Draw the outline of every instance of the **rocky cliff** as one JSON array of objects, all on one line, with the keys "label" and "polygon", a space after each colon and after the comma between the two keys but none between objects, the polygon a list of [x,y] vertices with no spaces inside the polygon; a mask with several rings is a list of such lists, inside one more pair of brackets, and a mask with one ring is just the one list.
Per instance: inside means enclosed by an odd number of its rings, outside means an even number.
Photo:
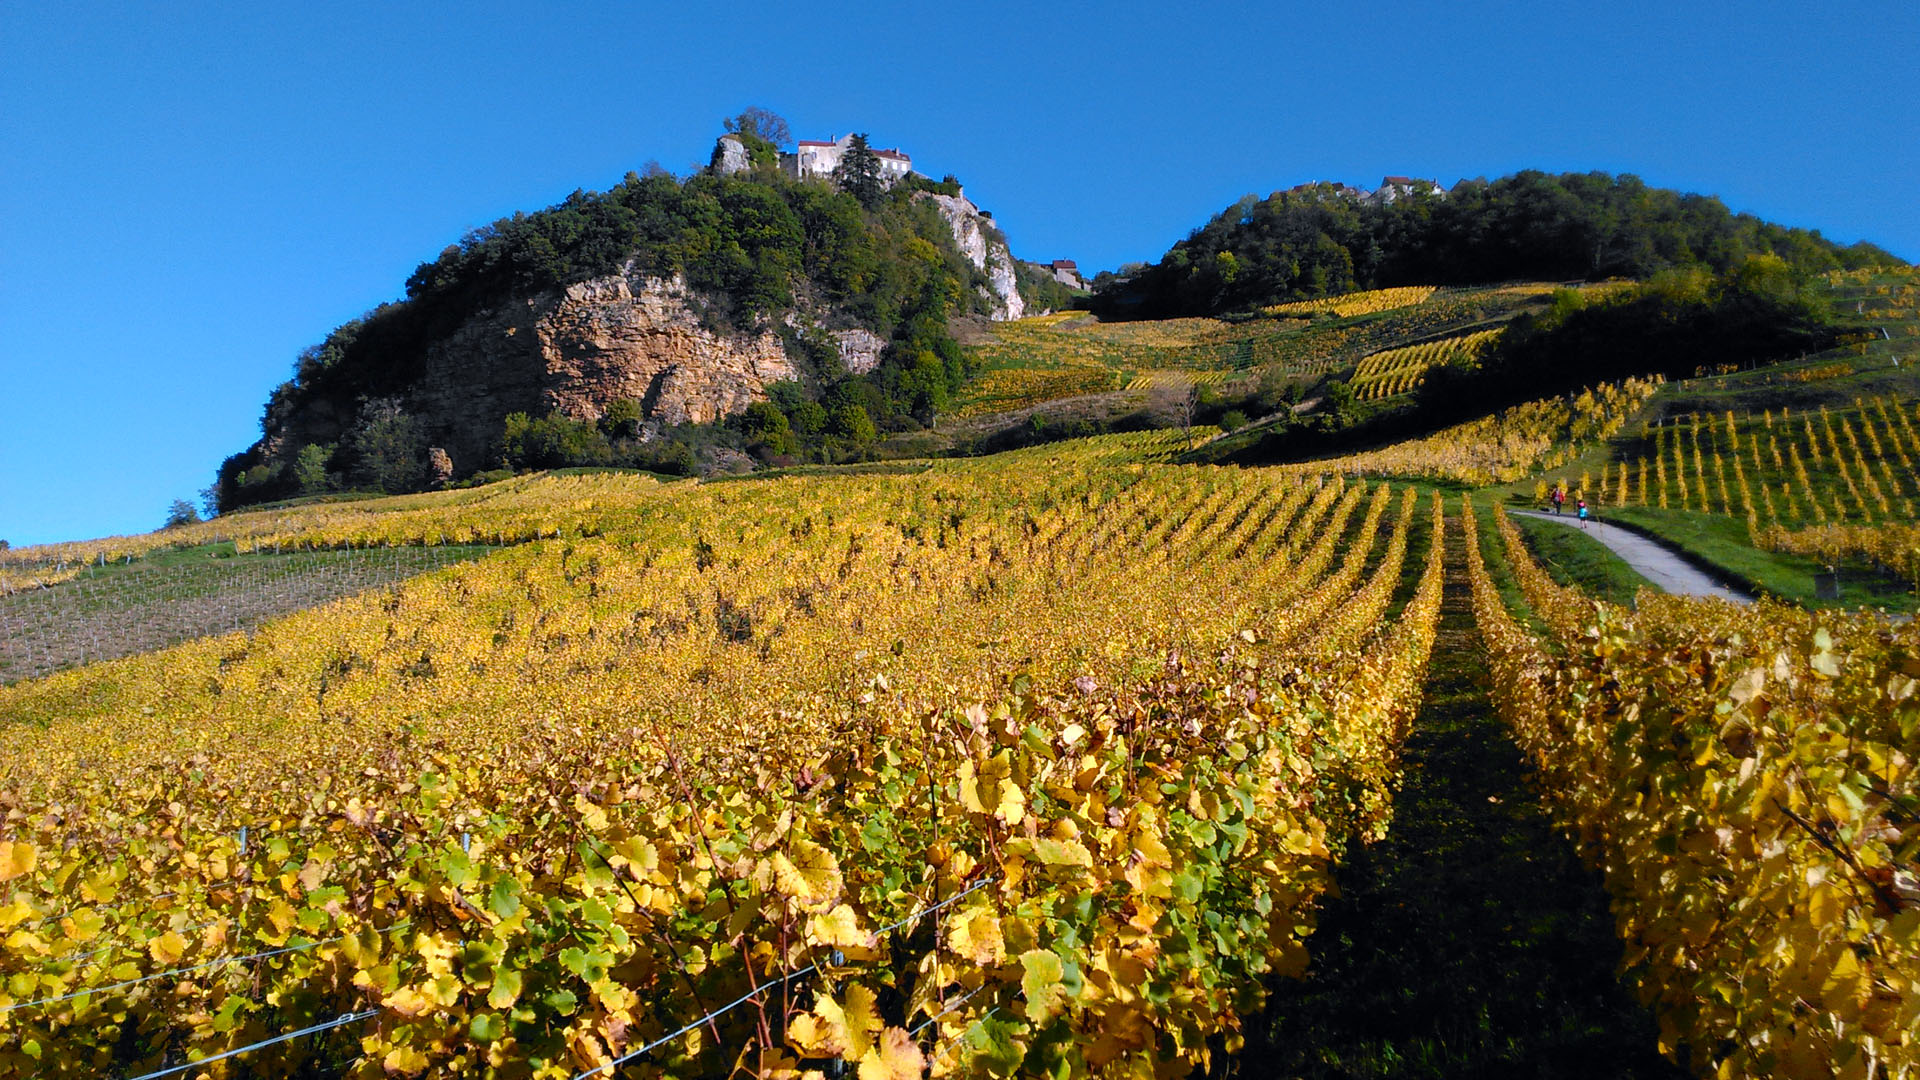
[{"label": "rocky cliff", "polygon": [[741,412],[753,401],[763,399],[768,383],[799,377],[775,333],[720,333],[701,324],[685,282],[617,274],[593,279],[483,311],[428,349],[424,373],[412,392],[410,405],[429,421],[435,443],[445,448],[460,474],[487,467],[505,417],[515,411],[537,416],[553,411],[581,420],[599,420],[608,404],[621,399],[640,400],[647,428],[712,421]]},{"label": "rocky cliff", "polygon": [[963,193],[951,196],[924,192],[915,197],[933,201],[952,231],[955,244],[971,264],[987,276],[989,284],[982,289],[983,298],[989,303],[991,319],[1001,321],[1022,318],[1025,313],[1025,302],[1018,290],[1015,261],[1004,239],[988,218]]}]

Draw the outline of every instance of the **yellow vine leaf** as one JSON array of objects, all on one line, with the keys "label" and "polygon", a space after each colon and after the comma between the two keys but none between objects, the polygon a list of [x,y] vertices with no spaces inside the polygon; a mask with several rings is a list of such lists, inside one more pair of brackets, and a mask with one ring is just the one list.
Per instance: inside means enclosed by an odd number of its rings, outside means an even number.
[{"label": "yellow vine leaf", "polygon": [[407,1018],[419,1016],[434,1009],[434,1003],[429,996],[413,986],[406,986],[387,996],[382,1002],[384,1006]]},{"label": "yellow vine leaf", "polygon": [[989,911],[979,910],[966,913],[956,920],[949,931],[949,946],[959,955],[979,965],[997,965],[1005,960],[1005,944],[998,919]]},{"label": "yellow vine leaf", "polygon": [[1018,825],[1025,815],[1025,795],[1011,780],[1011,758],[1009,750],[1004,749],[982,762],[963,761],[960,771],[960,787],[963,804],[974,813],[989,814],[1011,826]]},{"label": "yellow vine leaf", "polygon": [[902,1028],[888,1027],[878,1042],[861,1057],[859,1068],[860,1080],[919,1080],[926,1066],[925,1058],[909,1034]]},{"label": "yellow vine leaf", "polygon": [[495,972],[492,986],[488,995],[488,1002],[491,1007],[504,1010],[511,1007],[517,1000],[522,990],[523,980],[521,972],[509,969],[502,969]]},{"label": "yellow vine leaf", "polygon": [[183,936],[177,932],[170,931],[150,940],[148,952],[155,960],[164,965],[174,965],[184,954],[187,943]]},{"label": "yellow vine leaf", "polygon": [[827,913],[814,915],[809,918],[806,939],[812,945],[848,948],[869,946],[873,941],[873,936],[861,930],[855,912],[848,904],[840,904]]},{"label": "yellow vine leaf", "polygon": [[8,929],[24,921],[30,916],[34,914],[33,908],[21,900],[14,900],[0,906],[0,930]]},{"label": "yellow vine leaf", "polygon": [[425,1070],[429,1063],[427,1057],[416,1048],[408,1046],[392,1048],[385,1056],[381,1065],[387,1073],[410,1076],[417,1075]]},{"label": "yellow vine leaf", "polygon": [[845,1028],[817,1012],[804,1012],[794,1016],[787,1026],[787,1043],[807,1056],[827,1056],[838,1055],[844,1051],[843,1037]]},{"label": "yellow vine leaf", "polygon": [[36,850],[24,841],[0,841],[0,883],[31,873],[36,864]]},{"label": "yellow vine leaf", "polygon": [[862,1058],[872,1046],[872,1034],[885,1026],[877,1011],[875,996],[872,991],[862,984],[855,983],[847,987],[840,1009],[846,1037],[846,1056],[850,1058]]},{"label": "yellow vine leaf", "polygon": [[1021,984],[1026,1000],[1026,1009],[1028,1022],[1038,1027],[1060,1009],[1066,996],[1065,988],[1060,984],[1064,971],[1060,957],[1050,950],[1036,949],[1021,954],[1020,959],[1024,972]]},{"label": "yellow vine leaf", "polygon": [[837,861],[827,849],[802,838],[795,838],[789,845],[789,853],[777,852],[770,859],[776,886],[780,892],[795,899],[804,907],[825,908],[840,896],[842,881]]}]

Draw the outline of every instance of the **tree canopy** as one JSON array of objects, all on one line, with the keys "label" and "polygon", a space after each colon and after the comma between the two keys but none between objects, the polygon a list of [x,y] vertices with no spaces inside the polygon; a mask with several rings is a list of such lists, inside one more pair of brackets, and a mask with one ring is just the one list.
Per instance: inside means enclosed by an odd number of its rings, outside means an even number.
[{"label": "tree canopy", "polygon": [[1747,214],[1734,214],[1716,198],[1651,187],[1632,174],[1523,172],[1491,181],[1464,181],[1445,194],[1411,194],[1380,202],[1355,197],[1351,190],[1323,183],[1238,201],[1170,249],[1158,263],[1096,282],[1095,310],[1107,317],[1151,318],[1220,313],[1362,289],[1408,284],[1465,284],[1512,280],[1597,280],[1613,277],[1644,279],[1666,269],[1693,265],[1728,274],[1752,255],[1771,253],[1802,272],[1900,263],[1873,244],[1838,245],[1814,231],[1783,227]]},{"label": "tree canopy", "polygon": [[856,133],[851,136],[849,145],[834,171],[834,179],[841,189],[855,197],[863,206],[870,209],[877,205],[886,192],[886,184],[879,156],[871,149],[866,133]]}]

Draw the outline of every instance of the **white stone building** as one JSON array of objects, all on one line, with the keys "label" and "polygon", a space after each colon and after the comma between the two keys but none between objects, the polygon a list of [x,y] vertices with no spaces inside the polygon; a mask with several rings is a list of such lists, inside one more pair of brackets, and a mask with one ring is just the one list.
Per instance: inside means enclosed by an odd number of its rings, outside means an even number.
[{"label": "white stone building", "polygon": [[[800,178],[813,176],[830,177],[852,144],[853,134],[848,134],[829,141],[798,140],[795,153],[781,155],[781,164],[791,177]],[[913,170],[910,156],[896,148],[872,148],[881,166],[883,180],[890,185]]]},{"label": "white stone building", "polygon": [[1390,203],[1399,198],[1420,194],[1436,196],[1442,198],[1446,195],[1445,189],[1433,180],[1415,178],[1404,176],[1385,176],[1381,186],[1372,193],[1371,200],[1377,203]]}]

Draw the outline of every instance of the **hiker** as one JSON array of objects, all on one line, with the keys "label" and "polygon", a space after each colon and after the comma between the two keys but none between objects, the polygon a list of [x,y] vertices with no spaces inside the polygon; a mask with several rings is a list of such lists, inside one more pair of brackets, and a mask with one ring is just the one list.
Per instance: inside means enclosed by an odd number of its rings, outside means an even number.
[{"label": "hiker", "polygon": [[1587,527],[1587,522],[1589,518],[1588,506],[1583,497],[1577,501],[1577,515],[1583,529]]},{"label": "hiker", "polygon": [[1551,499],[1553,507],[1553,513],[1557,515],[1561,514],[1565,498],[1565,492],[1556,484],[1551,494]]}]

